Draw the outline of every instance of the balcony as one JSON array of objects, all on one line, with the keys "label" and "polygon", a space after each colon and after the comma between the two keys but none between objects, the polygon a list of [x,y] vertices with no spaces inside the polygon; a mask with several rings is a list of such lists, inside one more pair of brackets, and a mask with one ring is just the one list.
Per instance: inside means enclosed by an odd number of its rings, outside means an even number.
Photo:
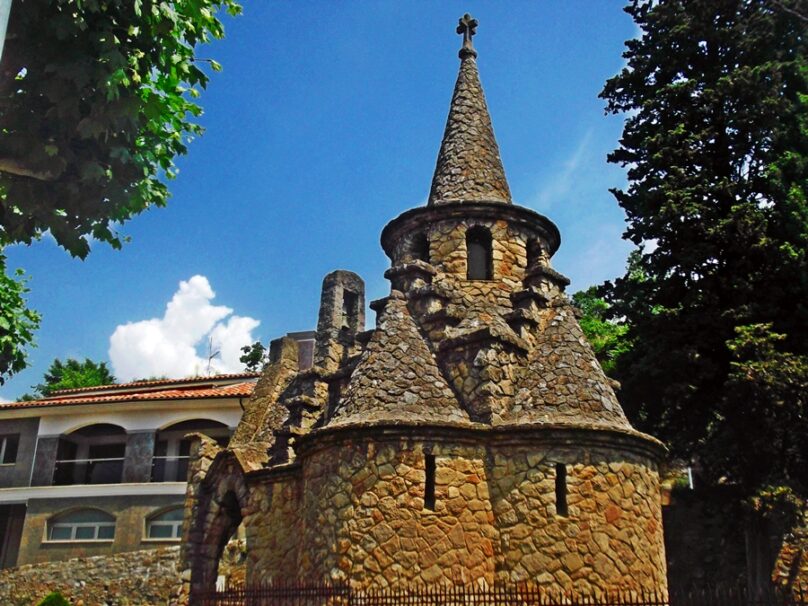
[{"label": "balcony", "polygon": [[118,484],[122,483],[127,436],[122,427],[110,424],[93,424],[61,436],[58,442],[52,480],[52,485],[57,486],[100,484]]},{"label": "balcony", "polygon": [[190,457],[186,455],[179,455],[175,456],[154,456],[152,461],[151,482],[161,482],[186,481],[188,469],[188,462]]},{"label": "balcony", "polygon": [[110,457],[108,458],[80,459],[72,459],[56,460],[54,470],[53,485],[60,486],[82,484],[121,484],[124,464],[124,457]]}]

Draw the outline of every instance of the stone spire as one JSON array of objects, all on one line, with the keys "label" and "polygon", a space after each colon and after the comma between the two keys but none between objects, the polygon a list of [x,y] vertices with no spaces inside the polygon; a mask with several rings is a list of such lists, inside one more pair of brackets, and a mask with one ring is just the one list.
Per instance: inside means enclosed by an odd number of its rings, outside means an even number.
[{"label": "stone spire", "polygon": [[477,53],[472,44],[472,38],[476,31],[477,21],[467,14],[459,20],[457,32],[463,35],[463,45],[459,53],[461,64],[450,107],[449,113],[432,183],[428,205],[465,201],[488,201],[511,203],[511,196],[500,157],[483,91],[480,82],[476,62]]}]

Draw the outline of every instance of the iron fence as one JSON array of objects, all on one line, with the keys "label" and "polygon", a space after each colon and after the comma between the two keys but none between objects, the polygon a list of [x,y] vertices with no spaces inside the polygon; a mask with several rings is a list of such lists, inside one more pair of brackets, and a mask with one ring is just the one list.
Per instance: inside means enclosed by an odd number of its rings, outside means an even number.
[{"label": "iron fence", "polygon": [[741,588],[709,588],[666,594],[655,592],[620,591],[594,596],[577,596],[571,593],[551,592],[532,584],[458,587],[444,586],[417,586],[393,589],[352,589],[348,585],[332,584],[309,584],[282,582],[272,582],[256,586],[228,588],[222,591],[196,592],[192,597],[191,606],[808,606],[808,593],[802,587],[788,590],[775,589],[755,596]]}]

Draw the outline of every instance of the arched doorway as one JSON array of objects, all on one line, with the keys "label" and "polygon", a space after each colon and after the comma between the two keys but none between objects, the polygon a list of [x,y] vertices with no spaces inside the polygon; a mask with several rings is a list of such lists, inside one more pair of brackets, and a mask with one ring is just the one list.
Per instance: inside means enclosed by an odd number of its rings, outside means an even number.
[{"label": "arched doorway", "polygon": [[216,588],[219,577],[219,565],[228,542],[235,537],[239,538],[239,528],[244,520],[248,495],[241,468],[235,460],[226,454],[222,459],[215,461],[209,472],[208,479],[199,486],[196,506],[188,540],[188,564],[191,571],[191,597],[196,593],[212,591]]}]

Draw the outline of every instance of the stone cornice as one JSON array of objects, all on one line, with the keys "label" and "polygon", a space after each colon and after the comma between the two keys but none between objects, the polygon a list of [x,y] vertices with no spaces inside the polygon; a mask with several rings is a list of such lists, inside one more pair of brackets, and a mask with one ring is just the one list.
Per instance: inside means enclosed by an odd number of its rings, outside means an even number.
[{"label": "stone cornice", "polygon": [[404,438],[428,441],[444,441],[459,444],[491,446],[513,445],[522,446],[534,446],[538,444],[567,445],[577,447],[596,447],[626,450],[659,461],[666,451],[664,444],[652,436],[637,431],[593,425],[551,424],[514,424],[491,426],[478,423],[469,424],[389,423],[369,423],[363,424],[353,424],[349,426],[328,426],[314,430],[298,440],[297,449],[298,458],[302,458],[325,447],[342,443],[346,440],[371,439],[378,441],[392,441]]}]

